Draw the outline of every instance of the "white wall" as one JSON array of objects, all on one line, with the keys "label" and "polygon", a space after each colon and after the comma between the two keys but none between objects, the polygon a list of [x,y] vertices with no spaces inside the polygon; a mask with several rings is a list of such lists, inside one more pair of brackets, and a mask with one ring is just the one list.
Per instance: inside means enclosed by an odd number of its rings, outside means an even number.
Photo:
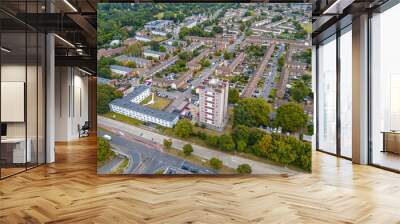
[{"label": "white wall", "polygon": [[84,74],[75,68],[69,67],[56,67],[55,98],[55,141],[69,141],[79,138],[78,125],[82,126],[86,120],[88,122],[88,78],[84,76]]}]

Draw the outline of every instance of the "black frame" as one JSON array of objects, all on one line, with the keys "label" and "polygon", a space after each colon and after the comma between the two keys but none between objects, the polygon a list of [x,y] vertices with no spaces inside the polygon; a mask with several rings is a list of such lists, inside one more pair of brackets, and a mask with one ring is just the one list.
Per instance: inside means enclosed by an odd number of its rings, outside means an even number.
[{"label": "black frame", "polygon": [[[337,25],[342,21],[340,20],[332,26],[336,26],[335,34],[330,31],[322,34],[318,39],[315,45],[316,47],[316,87],[316,110],[315,114],[316,118],[316,150],[324,153],[349,160],[353,160],[352,159],[341,154],[340,143],[340,133],[341,129],[340,124],[340,85],[340,61],[340,37],[342,34],[341,32],[353,23],[343,22],[347,25],[341,26]],[[318,108],[319,88],[319,58],[318,54],[319,44],[330,38],[332,35],[336,35],[336,45],[337,49],[336,52],[337,56],[336,60],[337,86],[336,100],[337,104],[336,113],[337,130],[336,143],[337,148],[336,153],[327,152],[319,148],[318,118],[319,112]],[[368,149],[367,152],[367,163],[368,165],[396,173],[400,173],[400,170],[398,170],[373,163],[373,153],[372,130],[372,85],[372,63],[371,59],[372,55],[372,37],[371,20],[373,16],[373,13],[382,13],[400,3],[400,0],[389,0],[379,7],[365,11],[368,15],[367,28],[367,67],[367,105],[367,136]],[[345,17],[342,19],[349,19]]]},{"label": "black frame", "polygon": [[373,152],[372,129],[372,95],[373,91],[372,86],[372,32],[372,24],[371,22],[373,17],[373,13],[382,13],[398,4],[400,4],[400,0],[390,0],[385,3],[377,8],[373,10],[368,11],[367,29],[367,47],[368,45],[367,62],[368,66],[367,73],[367,80],[368,84],[367,89],[368,93],[367,100],[368,107],[367,114],[367,118],[368,122],[367,126],[368,130],[367,129],[368,153],[368,165],[379,168],[385,170],[397,173],[400,173],[400,170],[395,169],[374,163],[373,160]]},{"label": "black frame", "polygon": [[[316,129],[315,133],[316,137],[316,150],[324,153],[346,159],[347,160],[352,160],[352,158],[342,155],[341,150],[341,124],[340,109],[341,111],[340,105],[341,101],[340,92],[341,70],[340,59],[341,61],[340,54],[340,38],[343,34],[347,32],[352,32],[347,29],[353,24],[351,23],[341,27],[337,24],[334,25],[336,30],[337,31],[321,40],[316,45],[316,72],[315,70],[316,78],[316,98],[315,102],[316,106],[315,108],[316,112],[315,111],[316,121]],[[318,129],[319,121],[318,117],[319,115],[319,106],[318,108],[319,100],[319,56],[319,44],[324,42],[333,37],[331,36],[336,36],[332,41],[336,41],[336,62],[335,60],[336,66],[336,153],[329,152],[319,148],[319,133]]]},{"label": "black frame", "polygon": [[[0,165],[0,180],[2,180],[27,171],[34,168],[38,167],[47,163],[47,32],[42,32],[25,23],[24,24],[24,31],[20,32],[23,35],[25,35],[25,73],[24,96],[24,102],[25,146],[25,169],[11,174],[6,176],[2,176],[2,168]],[[31,138],[36,138],[36,160],[34,163],[30,163],[26,162],[28,157],[26,152],[28,145],[27,146],[28,132],[28,126],[27,99],[28,63],[28,33],[32,33],[36,33],[36,49],[35,47],[36,55],[36,106],[36,136]],[[43,141],[42,150],[44,154],[42,156],[43,162],[39,162],[39,93],[39,42],[39,34],[43,34],[43,38],[40,39],[43,45],[41,50],[42,56],[41,56],[44,61],[42,71],[42,80],[44,87],[42,104],[44,116],[40,117],[44,125],[43,128]],[[25,17],[27,17],[28,9],[27,11],[28,2],[36,3],[36,12],[39,12],[39,2],[46,3],[48,1],[42,1],[36,0],[30,1],[26,0],[20,2],[25,3]],[[3,32],[0,31],[0,45],[2,45],[1,38]],[[2,53],[0,53],[0,69],[1,67],[2,57]],[[0,82],[1,80],[1,68],[0,70]],[[0,143],[0,157],[1,155],[1,145]],[[47,12],[48,7],[44,8]],[[0,97],[1,99],[1,92]],[[1,114],[0,119],[1,121]]]}]

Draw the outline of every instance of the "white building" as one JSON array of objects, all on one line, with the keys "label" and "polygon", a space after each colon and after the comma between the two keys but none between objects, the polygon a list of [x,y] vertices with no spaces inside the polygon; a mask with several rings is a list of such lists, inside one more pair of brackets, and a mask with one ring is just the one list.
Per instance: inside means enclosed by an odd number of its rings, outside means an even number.
[{"label": "white building", "polygon": [[218,130],[223,130],[224,127],[228,119],[228,102],[229,82],[212,78],[209,78],[203,82],[203,83],[199,88],[199,122],[206,125],[207,127]]},{"label": "white building", "polygon": [[163,37],[167,36],[167,33],[163,31],[157,30],[153,30],[150,32],[154,35],[165,36]]},{"label": "white building", "polygon": [[149,96],[150,96],[150,87],[142,85],[137,87],[133,91],[122,98],[113,100],[109,105],[111,111],[117,113],[136,119],[146,122],[151,122],[163,126],[171,128],[176,124],[179,119],[179,113],[170,113],[150,108],[139,104],[141,102]]},{"label": "white building", "polygon": [[125,66],[115,65],[110,65],[110,71],[115,74],[126,76],[131,74],[133,71],[133,69]]},{"label": "white building", "polygon": [[145,49],[147,50],[144,50],[143,54],[145,57],[149,57],[154,58],[158,60],[162,59],[167,55],[163,52],[161,52]]},{"label": "white building", "polygon": [[121,43],[121,41],[119,40],[112,40],[109,45],[112,46],[119,46]]},{"label": "white building", "polygon": [[147,36],[137,35],[135,37],[136,40],[146,42],[150,42],[151,40],[152,39]]},{"label": "white building", "polygon": [[149,96],[150,96],[150,89],[149,87],[144,85],[140,85],[140,86],[134,88],[132,92],[130,93],[131,95],[131,99],[130,101],[137,104],[141,102]]}]

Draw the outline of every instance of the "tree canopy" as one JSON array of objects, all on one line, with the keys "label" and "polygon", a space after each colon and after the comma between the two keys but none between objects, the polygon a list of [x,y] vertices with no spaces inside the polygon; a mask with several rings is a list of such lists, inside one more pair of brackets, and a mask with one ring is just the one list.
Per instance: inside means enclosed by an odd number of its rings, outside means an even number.
[{"label": "tree canopy", "polygon": [[246,98],[238,101],[234,108],[234,126],[242,124],[250,127],[267,126],[269,123],[269,114],[271,111],[271,106],[264,99],[254,98]]},{"label": "tree canopy", "polygon": [[109,106],[108,104],[113,100],[117,98],[121,98],[123,95],[120,91],[116,90],[115,87],[105,84],[97,84],[97,102],[96,109],[98,114],[103,114],[109,112]]},{"label": "tree canopy", "polygon": [[229,90],[228,97],[228,102],[232,104],[234,104],[238,102],[240,98],[239,92],[238,90],[234,88],[230,88]]},{"label": "tree canopy", "polygon": [[311,88],[302,80],[297,80],[293,82],[293,84],[289,90],[290,97],[297,102],[302,102],[307,95],[308,97],[311,93]]},{"label": "tree canopy", "polygon": [[189,137],[193,132],[193,126],[191,122],[187,119],[182,119],[178,121],[174,128],[174,132],[178,137],[185,138]]},{"label": "tree canopy", "polygon": [[291,102],[283,105],[279,107],[276,114],[275,121],[274,121],[276,125],[282,128],[282,131],[287,132],[294,133],[299,131],[306,126],[307,120],[308,120],[308,116],[304,113],[304,110],[302,106],[296,103]]}]

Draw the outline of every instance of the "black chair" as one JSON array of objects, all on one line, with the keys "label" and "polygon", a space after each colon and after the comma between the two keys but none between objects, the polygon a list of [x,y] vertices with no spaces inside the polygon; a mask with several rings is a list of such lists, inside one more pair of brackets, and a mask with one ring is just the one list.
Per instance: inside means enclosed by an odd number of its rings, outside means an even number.
[{"label": "black chair", "polygon": [[89,121],[85,121],[84,125],[81,128],[79,124],[78,126],[79,134],[79,138],[84,137],[90,136],[89,135],[90,125]]}]

